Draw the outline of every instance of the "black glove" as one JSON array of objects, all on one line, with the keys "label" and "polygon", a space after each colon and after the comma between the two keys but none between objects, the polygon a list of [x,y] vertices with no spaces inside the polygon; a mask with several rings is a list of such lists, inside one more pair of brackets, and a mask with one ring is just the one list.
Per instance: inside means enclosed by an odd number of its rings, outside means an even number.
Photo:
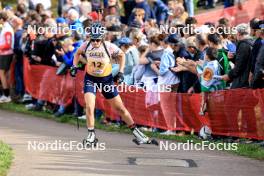
[{"label": "black glove", "polygon": [[77,73],[78,69],[76,66],[72,66],[70,69],[70,75],[73,77],[75,77]]},{"label": "black glove", "polygon": [[118,72],[118,73],[114,78],[114,82],[117,82],[119,84],[123,82],[124,80],[124,76],[122,72]]}]

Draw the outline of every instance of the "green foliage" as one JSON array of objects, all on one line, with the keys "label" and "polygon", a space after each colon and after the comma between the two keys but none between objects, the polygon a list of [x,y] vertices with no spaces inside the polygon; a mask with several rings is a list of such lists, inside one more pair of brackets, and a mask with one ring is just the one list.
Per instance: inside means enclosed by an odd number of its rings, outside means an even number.
[{"label": "green foliage", "polygon": [[6,176],[7,172],[7,171],[9,168],[11,164],[13,157],[12,149],[7,145],[5,144],[1,141],[0,142],[0,176]]}]

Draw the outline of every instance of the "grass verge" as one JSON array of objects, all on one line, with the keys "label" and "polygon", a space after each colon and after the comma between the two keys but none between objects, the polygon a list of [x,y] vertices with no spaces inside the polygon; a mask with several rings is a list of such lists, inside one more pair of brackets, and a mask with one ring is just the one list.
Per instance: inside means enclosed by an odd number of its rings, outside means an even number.
[{"label": "grass verge", "polygon": [[[76,124],[76,118],[75,118],[71,115],[63,115],[62,117],[58,118],[54,117],[52,113],[47,111],[43,111],[39,112],[35,111],[28,111],[24,106],[24,105],[12,103],[7,103],[5,104],[0,104],[0,109],[27,114],[32,116],[55,120],[56,121],[62,123]],[[264,160],[264,148],[256,144],[238,144],[237,146],[237,150],[232,150],[227,152],[229,152],[238,155],[256,159],[260,160]],[[183,142],[192,141],[195,143],[201,143],[202,141],[197,136],[193,135],[178,136],[172,135],[166,136],[156,132],[146,132],[147,135],[160,139],[170,140],[174,140],[178,142]],[[97,120],[95,125],[97,129],[100,129],[106,131],[125,133],[130,133],[130,130],[124,126],[120,126],[118,127],[114,125],[104,125],[99,123]],[[80,126],[85,126],[85,122],[84,120],[80,120]],[[219,143],[223,141],[221,141],[214,141],[214,143]]]},{"label": "grass verge", "polygon": [[9,168],[11,164],[13,157],[12,149],[6,144],[4,144],[1,140],[0,142],[0,176],[6,176],[7,172],[7,171]]}]

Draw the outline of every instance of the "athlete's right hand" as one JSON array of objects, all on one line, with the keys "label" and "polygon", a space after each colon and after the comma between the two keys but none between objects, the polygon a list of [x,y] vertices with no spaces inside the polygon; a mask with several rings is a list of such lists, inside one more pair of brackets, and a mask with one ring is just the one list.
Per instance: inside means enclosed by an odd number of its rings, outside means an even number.
[{"label": "athlete's right hand", "polygon": [[77,67],[73,65],[70,69],[70,75],[73,77],[75,77],[77,73],[78,69]]}]

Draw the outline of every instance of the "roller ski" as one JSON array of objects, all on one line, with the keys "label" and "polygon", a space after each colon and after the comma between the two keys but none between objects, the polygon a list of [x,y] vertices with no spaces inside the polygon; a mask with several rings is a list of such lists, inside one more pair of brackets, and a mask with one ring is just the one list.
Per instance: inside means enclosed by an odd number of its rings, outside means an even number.
[{"label": "roller ski", "polygon": [[88,130],[88,135],[83,141],[83,146],[88,147],[95,147],[97,145],[98,141],[97,137],[96,139],[95,131],[93,130]]},{"label": "roller ski", "polygon": [[151,139],[142,133],[138,128],[134,128],[133,130],[133,134],[135,137],[135,139],[131,140],[138,145],[143,144],[152,144],[157,146],[159,145],[157,141],[155,139]]}]

